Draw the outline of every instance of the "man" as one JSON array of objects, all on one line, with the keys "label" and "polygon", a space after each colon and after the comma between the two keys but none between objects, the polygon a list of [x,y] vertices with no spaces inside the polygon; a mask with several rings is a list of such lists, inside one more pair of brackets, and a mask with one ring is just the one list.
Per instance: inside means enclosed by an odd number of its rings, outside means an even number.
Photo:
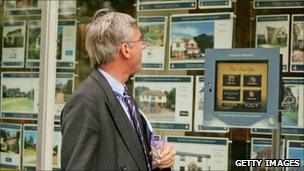
[{"label": "man", "polygon": [[91,23],[87,26],[86,37],[86,49],[90,58],[90,62],[94,68],[93,72],[88,77],[73,94],[63,109],[61,117],[62,131],[61,166],[63,170],[141,170],[162,169],[172,167],[175,159],[175,150],[171,145],[167,144],[162,148],[158,159],[152,162],[151,155],[151,148],[152,130],[150,124],[141,113],[127,91],[124,83],[128,80],[129,76],[138,72],[141,70],[141,59],[142,51],[145,47],[140,31],[136,22],[131,16],[108,9],[102,9],[95,14]]}]

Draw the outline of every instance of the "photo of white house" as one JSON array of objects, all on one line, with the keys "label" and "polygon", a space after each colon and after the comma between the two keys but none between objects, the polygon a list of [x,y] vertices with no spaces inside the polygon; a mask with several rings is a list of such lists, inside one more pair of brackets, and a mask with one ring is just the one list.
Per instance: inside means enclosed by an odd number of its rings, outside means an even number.
[{"label": "photo of white house", "polygon": [[175,99],[176,89],[174,88],[162,88],[158,87],[158,88],[151,86],[139,86],[135,88],[135,99],[137,102],[141,111],[143,111],[148,118],[152,120],[165,121],[174,121],[175,119]]},{"label": "photo of white house", "polygon": [[162,91],[158,90],[145,90],[139,97],[139,101],[141,104],[141,108],[142,106],[143,110],[149,110],[150,113],[157,113],[161,111],[161,107],[162,108],[166,106],[166,96]]}]

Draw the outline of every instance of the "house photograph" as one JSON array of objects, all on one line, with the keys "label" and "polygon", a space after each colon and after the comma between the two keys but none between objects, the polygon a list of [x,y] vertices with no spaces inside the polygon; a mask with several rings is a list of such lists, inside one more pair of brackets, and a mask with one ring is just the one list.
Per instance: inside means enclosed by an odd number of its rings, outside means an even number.
[{"label": "house photograph", "polygon": [[200,60],[204,59],[205,49],[214,47],[214,22],[172,22],[171,27],[171,36],[170,40],[171,50],[170,60]]},{"label": "house photograph", "polygon": [[290,31],[289,22],[289,16],[287,15],[260,15],[262,16],[257,16],[256,29],[256,48],[278,48],[280,49],[280,53],[282,56],[282,60],[283,70],[285,73],[288,69],[289,53],[289,35]]},{"label": "house photograph", "polygon": [[165,121],[174,121],[175,119],[175,104],[176,88],[168,87],[159,87],[144,85],[146,86],[141,86],[135,87],[135,99],[137,102],[139,106],[140,110],[142,110],[150,120]]},{"label": "house photograph", "polygon": [[179,170],[182,171],[195,171],[210,170],[211,168],[209,163],[207,162],[209,161],[211,156],[207,154],[198,153],[184,152],[178,151],[176,153],[177,155],[177,159],[178,161],[174,168]]},{"label": "house photograph", "polygon": [[3,38],[4,40],[3,47],[6,48],[14,48],[23,47],[24,45],[24,39],[23,35],[22,28],[18,28],[14,29],[8,29],[12,31],[9,31],[5,34]]},{"label": "house photograph", "polygon": [[32,26],[28,26],[28,46],[27,51],[28,51],[27,55],[27,59],[40,59],[40,49],[41,33],[41,29],[40,24],[39,22],[39,27],[37,22],[33,22],[28,24]]},{"label": "house photograph", "polygon": [[14,129],[6,129],[1,127],[0,132],[1,137],[0,140],[0,152],[2,153],[19,154],[20,154],[20,150],[19,152],[20,146],[20,130]]},{"label": "house photograph", "polygon": [[56,168],[60,168],[60,155],[61,149],[60,151],[61,147],[61,132],[56,130],[58,127],[55,127],[54,129],[55,131],[53,133],[53,166]]},{"label": "house photograph", "polygon": [[23,165],[26,166],[31,166],[36,165],[36,161],[37,151],[36,149],[37,145],[37,130],[26,130],[26,128],[23,129],[25,129],[24,132],[23,136],[24,136],[23,161]]},{"label": "house photograph", "polygon": [[58,72],[56,76],[55,95],[55,106],[56,110],[55,115],[55,119],[59,119],[60,117],[61,112],[65,104],[70,97],[72,93],[73,89],[74,80],[73,79],[74,76],[70,74],[69,75],[63,74],[58,74]]},{"label": "house photograph", "polygon": [[292,62],[299,63],[304,63],[304,22],[294,22],[293,25],[292,46],[291,59]]},{"label": "house photograph", "polygon": [[62,47],[63,31],[63,27],[61,26],[59,26],[57,32],[57,53],[56,58],[59,60],[63,59],[62,58]]},{"label": "house photograph", "polygon": [[266,32],[263,33],[265,34],[257,34],[257,39],[258,47],[265,48],[277,47],[278,48],[283,48],[287,46],[287,40],[288,42],[287,36],[288,32],[286,27],[282,26],[276,27],[270,26],[266,26],[266,29],[264,28]]},{"label": "house photograph", "polygon": [[[271,139],[258,138],[254,138],[252,139],[251,148],[251,159],[269,159],[271,158],[271,154],[272,148]],[[262,162],[262,163],[261,167],[252,167],[251,170],[256,171],[261,171],[268,170],[269,167],[265,167],[265,162]],[[283,159],[285,155],[284,151],[285,145],[284,141],[281,141],[281,147],[280,154],[280,158]]]},{"label": "house photograph", "polygon": [[55,98],[55,103],[58,104],[65,104],[66,102],[70,97],[72,93],[73,87],[73,78],[58,78],[57,76],[56,80],[56,84],[55,89],[56,93]]},{"label": "house photograph", "polygon": [[[283,126],[290,126],[294,127],[298,126],[298,116],[300,111],[299,110],[299,94],[300,96],[299,90],[299,86],[287,85],[284,86],[283,97],[283,101],[282,106],[283,104],[282,120]],[[300,124],[303,125],[303,124],[304,123]],[[303,114],[302,115],[303,117]]]},{"label": "house photograph", "polygon": [[38,5],[38,0],[9,0],[5,1],[5,6],[7,9],[22,8],[34,8],[36,7],[37,9]]}]

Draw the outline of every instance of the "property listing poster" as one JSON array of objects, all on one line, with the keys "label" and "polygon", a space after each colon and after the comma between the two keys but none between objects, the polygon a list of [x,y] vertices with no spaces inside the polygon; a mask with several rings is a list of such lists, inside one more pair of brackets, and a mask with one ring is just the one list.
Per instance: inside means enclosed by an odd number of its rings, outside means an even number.
[{"label": "property listing poster", "polygon": [[169,136],[167,138],[167,142],[171,144],[175,147],[176,151],[176,157],[174,165],[172,170],[181,170],[179,171],[186,170],[228,170],[228,140],[227,138],[195,137],[170,136]]},{"label": "property listing poster", "polygon": [[23,165],[22,165],[24,170],[31,170],[35,169],[36,165],[37,149],[37,142],[38,140],[37,135],[38,137],[37,129],[37,125],[31,124],[24,124],[23,127]]},{"label": "property listing poster", "polygon": [[54,127],[53,138],[53,167],[54,169],[52,170],[60,170],[61,167],[60,163],[61,163],[60,153],[61,155],[61,141],[62,137],[61,132],[61,127],[59,125],[55,125]]},{"label": "property listing poster", "polygon": [[37,20],[31,20],[33,21],[28,21],[27,34],[27,48],[26,63],[26,67],[29,68],[39,68],[40,54],[41,33],[41,21]]},{"label": "property listing poster", "polygon": [[175,10],[192,9],[196,9],[196,5],[197,1],[195,0],[137,0],[137,10],[140,11],[146,11],[165,10]]},{"label": "property listing poster", "polygon": [[292,15],[291,32],[291,46],[290,65],[290,71],[293,72],[304,72],[304,15]]},{"label": "property listing poster", "polygon": [[170,16],[170,42],[169,69],[174,70],[193,70],[200,69],[204,68],[205,54],[205,49],[210,48],[232,48],[233,22],[233,13],[209,13],[204,14],[197,14],[175,15]]},{"label": "property listing poster", "polygon": [[304,128],[304,77],[300,78],[301,77],[283,77],[283,81],[284,85],[283,90],[283,100],[282,104],[283,108],[282,115],[282,127],[303,128]]},{"label": "property listing poster", "polygon": [[1,118],[6,119],[26,119],[24,120],[33,119],[37,119],[38,110],[39,90],[39,74],[36,72],[32,73],[28,72],[3,72],[1,76],[1,81],[2,85],[1,90]]},{"label": "property listing poster", "polygon": [[0,153],[0,170],[11,169],[18,170],[20,169],[21,159],[21,125],[19,124],[14,124],[1,122],[0,127],[0,141],[0,148],[1,146]]},{"label": "property listing poster", "polygon": [[58,7],[58,13],[61,14],[76,14],[77,1],[75,0],[60,0],[62,1],[57,1],[59,2]]},{"label": "property listing poster", "polygon": [[55,111],[56,109],[55,113],[54,111],[55,117],[54,119],[58,121],[60,120],[60,115],[63,108],[65,104],[70,97],[74,89],[74,73],[57,73],[56,75],[55,98]]},{"label": "property listing poster", "polygon": [[304,141],[291,140],[287,140],[286,158],[289,159],[299,159],[301,164],[300,167],[287,167],[286,170],[289,171],[299,171],[304,170]]},{"label": "property listing poster", "polygon": [[[34,16],[41,15],[42,11],[42,1],[40,0],[4,0],[4,11],[5,16]],[[60,0],[58,6],[58,13],[61,14],[76,14],[76,10],[77,2],[76,0]]]},{"label": "property listing poster", "polygon": [[[272,141],[271,139],[263,138],[252,138],[251,143],[251,159],[272,159],[271,155],[272,145]],[[281,141],[280,158],[283,159],[285,158],[285,152],[284,154],[285,148],[285,142],[286,141],[282,140]],[[259,171],[268,170],[272,170],[265,167],[264,162],[262,162],[262,166],[260,167],[251,167],[251,170]]]},{"label": "property listing poster", "polygon": [[133,91],[135,100],[137,103],[140,109],[147,117],[151,123],[154,129],[184,130],[190,131],[192,127],[192,118],[193,80],[193,76],[134,76],[134,89]]},{"label": "property listing poster", "polygon": [[21,0],[23,1],[17,0],[4,0],[4,12],[5,16],[31,16],[40,15],[41,13],[42,1],[38,0]]},{"label": "property listing poster", "polygon": [[224,133],[229,131],[229,128],[225,127],[208,126],[204,126],[203,123],[203,118],[204,112],[203,108],[204,104],[204,77],[202,76],[196,76],[195,87],[195,100],[194,119],[194,128],[195,132],[213,132]]},{"label": "property listing poster", "polygon": [[[283,108],[282,113],[282,134],[285,135],[292,135],[303,136],[304,134],[304,77],[283,77],[283,99],[282,104]],[[252,129],[252,133],[259,134],[271,134],[273,130],[267,129]]]},{"label": "property listing poster", "polygon": [[144,37],[145,41],[147,41],[147,45],[145,49],[143,50],[142,59],[142,69],[145,70],[164,70],[165,54],[166,35],[167,25],[167,17],[163,16],[152,16],[150,17],[139,17],[138,19],[139,23],[139,27]]},{"label": "property listing poster", "polygon": [[[38,134],[37,129],[37,125],[31,124],[24,124],[23,135],[23,169],[26,170],[35,170],[36,165],[37,149],[37,143],[38,139],[37,136]],[[58,170],[59,168],[60,170],[60,163],[61,143],[61,131],[60,126],[54,126],[53,139],[53,168]]]},{"label": "property listing poster", "polygon": [[7,21],[3,23],[3,28],[2,49],[2,67],[5,68],[22,68],[24,65],[24,61],[25,55],[24,57],[25,45],[25,32],[26,22],[24,21]]},{"label": "property listing poster", "polygon": [[276,9],[293,8],[304,8],[304,1],[302,0],[254,0],[253,4],[253,8],[256,9]]},{"label": "property listing poster", "polygon": [[77,26],[77,21],[75,20],[60,20],[58,21],[57,40],[57,68],[64,68],[71,69],[75,68],[76,46],[76,39],[77,29],[76,24]]},{"label": "property listing poster", "polygon": [[289,15],[258,15],[260,16],[256,16],[256,47],[259,48],[278,48],[280,49],[280,53],[282,57],[282,62],[283,72],[287,72],[288,71],[289,51]]},{"label": "property listing poster", "polygon": [[199,0],[198,5],[200,10],[201,9],[211,9],[226,8],[230,8],[232,7],[232,3],[231,1],[233,0]]}]

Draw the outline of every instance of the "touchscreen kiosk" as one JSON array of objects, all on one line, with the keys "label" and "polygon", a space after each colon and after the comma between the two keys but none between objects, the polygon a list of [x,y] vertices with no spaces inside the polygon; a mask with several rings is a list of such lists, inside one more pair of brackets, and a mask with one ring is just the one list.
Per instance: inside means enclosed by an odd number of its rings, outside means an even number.
[{"label": "touchscreen kiosk", "polygon": [[210,49],[206,50],[205,88],[204,98],[205,102],[204,109],[204,117],[203,124],[206,126],[224,126],[233,127],[256,128],[276,128],[278,120],[279,96],[280,64],[280,57],[278,49],[258,49]]}]

